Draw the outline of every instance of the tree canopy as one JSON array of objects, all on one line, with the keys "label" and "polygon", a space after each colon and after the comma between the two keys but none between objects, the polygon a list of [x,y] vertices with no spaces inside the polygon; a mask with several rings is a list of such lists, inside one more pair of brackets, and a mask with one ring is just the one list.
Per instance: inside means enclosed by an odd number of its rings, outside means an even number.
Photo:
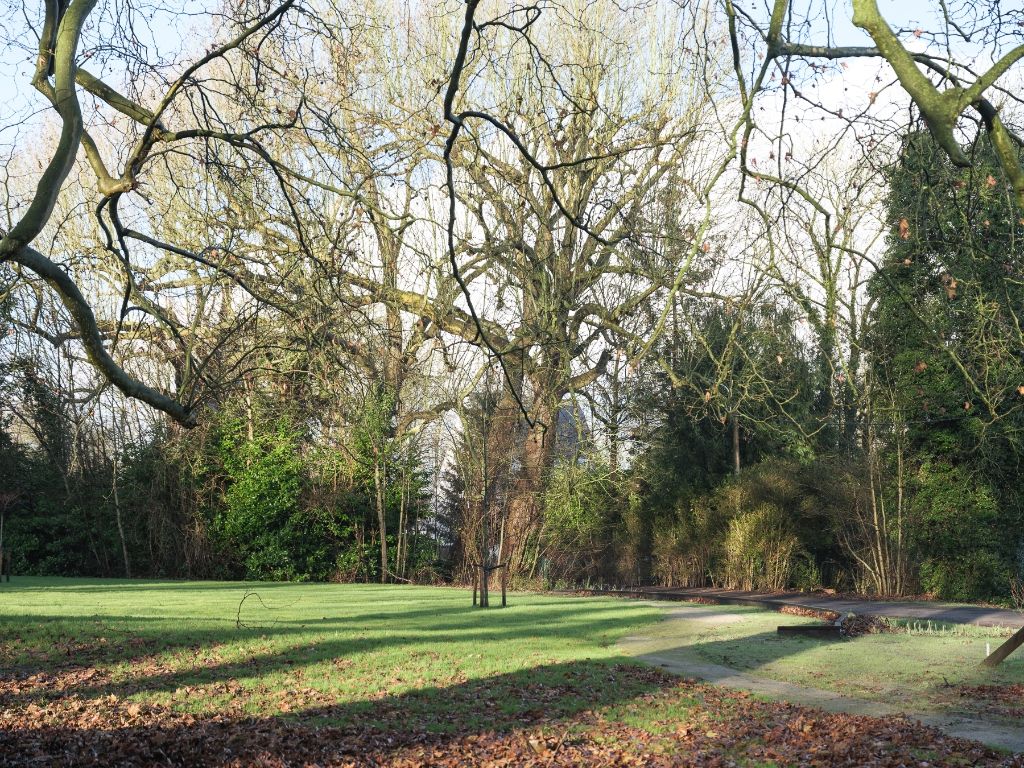
[{"label": "tree canopy", "polygon": [[336,0],[250,1],[208,7],[71,0],[7,9],[2,28],[6,69],[25,80],[0,120],[5,204],[0,242],[0,460],[10,544],[22,568],[43,572],[221,575],[291,579],[470,580],[473,569],[507,567],[515,580],[556,583],[656,581],[799,586],[1010,599],[1024,575],[1019,469],[1023,391],[1019,237],[1024,233],[1024,177],[1018,133],[1022,14],[997,0],[926,3],[884,13],[875,0],[760,6],[737,0],[499,4],[477,0],[446,6]]}]

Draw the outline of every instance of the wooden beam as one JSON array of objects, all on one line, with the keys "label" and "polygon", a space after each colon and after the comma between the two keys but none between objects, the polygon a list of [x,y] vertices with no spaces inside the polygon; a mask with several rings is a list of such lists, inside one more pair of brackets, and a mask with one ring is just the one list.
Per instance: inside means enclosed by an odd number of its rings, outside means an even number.
[{"label": "wooden beam", "polygon": [[830,639],[839,639],[841,636],[841,627],[837,624],[827,624],[823,625],[810,625],[778,626],[777,630],[779,635],[796,635],[810,637]]},{"label": "wooden beam", "polygon": [[1024,644],[1024,626],[992,653],[985,658],[981,665],[989,667],[996,667],[1017,648]]}]

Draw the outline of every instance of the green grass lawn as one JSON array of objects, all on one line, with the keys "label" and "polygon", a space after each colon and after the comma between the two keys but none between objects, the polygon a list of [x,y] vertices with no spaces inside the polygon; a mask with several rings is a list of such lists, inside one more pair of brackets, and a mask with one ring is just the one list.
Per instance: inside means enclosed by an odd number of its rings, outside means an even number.
[{"label": "green grass lawn", "polygon": [[[667,607],[625,600],[514,593],[507,609],[473,609],[468,590],[404,586],[136,581],[16,578],[0,587],[0,765],[123,765],[527,765],[787,765],[814,751],[844,764],[911,764],[931,749],[937,735],[919,724],[812,712],[677,678],[626,657],[616,642],[627,634],[658,634],[672,625],[659,622]],[[763,618],[752,614],[720,636],[686,635],[669,640],[676,644],[692,643],[710,656],[763,669],[797,658],[827,652],[819,648],[759,646]],[[1006,757],[969,743],[947,740],[939,757],[982,765],[1003,765]]]},{"label": "green grass lawn", "polygon": [[[660,619],[659,608],[611,599],[573,599],[535,594],[514,594],[508,608],[474,609],[466,589],[367,585],[180,582],[18,578],[0,587],[0,620],[3,626],[0,666],[45,671],[69,664],[94,666],[92,677],[75,685],[77,693],[114,695],[197,713],[322,713],[325,722],[344,723],[370,710],[375,699],[401,698],[404,705],[425,712],[438,709],[436,699],[455,686],[469,687],[486,679],[492,689],[482,706],[474,697],[458,697],[442,718],[431,718],[430,726],[442,730],[457,722],[517,717],[522,697],[502,695],[502,689],[558,681],[570,672],[581,693],[601,682],[608,673],[608,661],[621,659],[614,646],[617,637]],[[558,710],[572,710],[594,704],[574,695],[551,703]],[[34,694],[38,698],[65,693],[60,685]],[[626,688],[623,697],[642,692]]]},{"label": "green grass lawn", "polygon": [[[960,686],[1024,684],[1024,650],[1016,652],[995,669],[980,666],[988,645],[993,651],[1011,634],[1012,630],[940,624],[918,621],[894,622],[894,633],[873,634],[835,641],[778,635],[778,625],[821,622],[760,609],[734,606],[713,607],[693,605],[694,613],[708,617],[688,622],[679,606],[681,619],[651,628],[649,650],[669,651],[673,649],[689,651],[698,658],[763,677],[885,702],[912,711],[981,711],[987,705],[963,694]],[[725,614],[722,621],[714,621],[713,613]]]}]

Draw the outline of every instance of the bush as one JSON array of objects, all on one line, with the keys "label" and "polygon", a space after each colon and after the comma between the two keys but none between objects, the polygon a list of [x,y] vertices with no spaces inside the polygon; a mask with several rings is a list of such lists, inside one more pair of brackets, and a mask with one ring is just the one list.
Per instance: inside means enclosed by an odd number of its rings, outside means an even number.
[{"label": "bush", "polygon": [[660,584],[667,586],[705,586],[712,572],[716,548],[724,533],[725,524],[720,511],[705,498],[699,498],[689,510],[678,514],[676,520],[659,526],[653,537],[654,576]]},{"label": "bush", "polygon": [[1016,610],[1024,610],[1024,540],[1017,547],[1014,567],[1014,572],[1011,574],[1009,582],[1009,592],[1011,604]]},{"label": "bush", "polygon": [[1005,595],[1012,572],[1012,556],[1001,554],[1005,546],[1000,524],[1001,513],[992,489],[963,467],[953,467],[943,463],[925,463],[917,474],[911,507],[915,524],[912,528],[915,548],[920,562],[919,577],[923,590],[944,599],[970,601]]},{"label": "bush", "polygon": [[360,541],[357,537],[354,529],[348,529],[346,538],[350,543],[346,547],[336,554],[332,572],[329,580],[341,583],[352,582],[360,580],[368,581],[375,581],[378,577],[378,568],[379,550],[376,542]]},{"label": "bush", "polygon": [[296,445],[296,437],[282,419],[271,433],[258,435],[252,440],[244,439],[241,423],[228,421],[217,448],[228,480],[223,507],[215,517],[214,527],[228,550],[236,553],[244,568],[244,577],[252,579],[290,579],[296,576],[296,567],[283,534],[292,515],[296,513],[303,482],[303,464]]},{"label": "bush", "polygon": [[791,580],[794,587],[801,591],[813,591],[819,589],[823,586],[823,582],[820,570],[814,560],[809,556],[805,554],[797,559],[793,566]]},{"label": "bush", "polygon": [[544,499],[544,535],[543,542],[549,578],[581,579],[594,577],[599,565],[600,555],[608,543],[611,518],[616,499],[615,490],[608,467],[598,461],[576,462],[563,460],[553,468]]},{"label": "bush", "polygon": [[226,560],[234,560],[236,570],[247,578],[259,580],[323,581],[372,577],[377,570],[375,548],[371,542],[359,543],[353,520],[365,516],[365,496],[353,492],[311,493],[313,464],[300,448],[300,437],[285,418],[280,418],[249,440],[240,421],[225,420],[218,444],[218,455],[224,476],[223,502],[213,515],[213,526]]},{"label": "bush", "polygon": [[741,513],[730,521],[724,544],[724,574],[726,586],[733,589],[760,589],[775,590],[782,589],[787,585],[792,569],[794,557],[799,549],[799,542],[782,510],[771,504],[763,504],[750,511]]},{"label": "bush", "polygon": [[922,587],[927,593],[935,595],[944,599],[967,602],[990,597],[1005,592],[1010,579],[1009,571],[1004,561],[994,553],[974,550],[970,555],[953,559],[927,559],[920,566],[920,578]]}]

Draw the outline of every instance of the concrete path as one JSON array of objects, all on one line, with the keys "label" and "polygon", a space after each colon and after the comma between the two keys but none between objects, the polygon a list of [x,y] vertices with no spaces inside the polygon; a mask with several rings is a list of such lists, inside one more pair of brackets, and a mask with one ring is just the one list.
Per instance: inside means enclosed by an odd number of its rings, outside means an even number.
[{"label": "concrete path", "polygon": [[810,593],[792,592],[780,593],[748,592],[709,588],[672,589],[652,587],[632,591],[659,600],[686,600],[690,599],[713,600],[722,604],[749,605],[776,609],[788,605],[840,613],[868,614],[894,618],[915,619],[984,626],[1017,628],[1024,627],[1024,612],[1006,609],[988,608],[970,605],[925,601],[872,601]]},{"label": "concrete path", "polygon": [[619,643],[619,648],[626,654],[685,677],[699,679],[730,688],[748,691],[773,700],[789,702],[826,711],[880,717],[901,715],[937,728],[948,735],[982,742],[990,746],[1015,752],[1024,752],[1024,728],[1012,727],[975,718],[900,710],[886,703],[857,698],[838,693],[760,677],[703,660],[691,646],[679,644],[673,637],[683,634],[672,630],[672,623],[695,621],[710,625],[732,622],[740,618],[717,606],[704,605],[669,610],[664,621],[650,634],[625,637]]}]

